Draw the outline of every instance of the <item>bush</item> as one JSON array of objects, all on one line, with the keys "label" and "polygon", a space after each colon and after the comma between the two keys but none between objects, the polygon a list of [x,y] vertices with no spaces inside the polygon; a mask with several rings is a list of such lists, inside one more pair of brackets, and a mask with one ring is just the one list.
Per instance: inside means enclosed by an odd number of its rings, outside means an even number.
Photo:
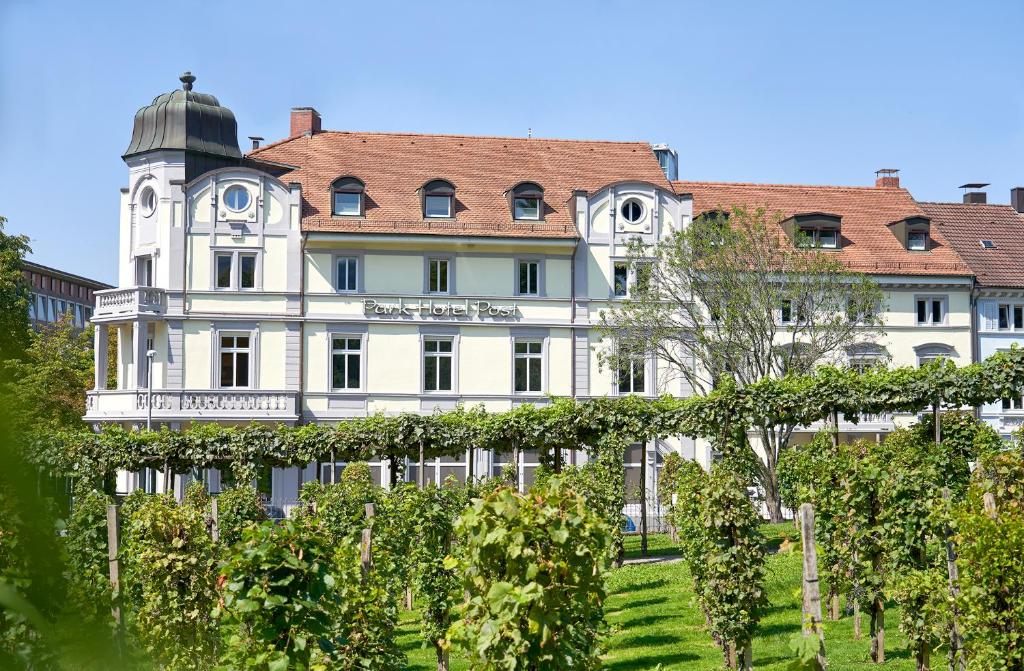
[{"label": "bush", "polygon": [[211,496],[208,492],[204,483],[198,480],[190,483],[186,488],[183,499],[183,505],[191,507],[204,513],[208,512],[211,500]]},{"label": "bush", "polygon": [[445,567],[460,574],[468,599],[460,608],[461,618],[451,627],[450,640],[467,650],[471,669],[572,669],[583,670],[600,668],[600,640],[605,627],[603,620],[612,531],[581,495],[553,477],[524,495],[508,487],[495,490],[482,499],[475,499],[455,525],[461,542],[457,557],[446,560]]},{"label": "bush", "polygon": [[260,493],[251,486],[243,485],[226,489],[217,497],[218,509],[218,525],[220,542],[226,546],[231,546],[241,540],[244,529],[248,527],[262,522],[268,519],[266,507]]},{"label": "bush", "polygon": [[74,507],[68,521],[65,547],[67,552],[68,598],[70,607],[90,622],[111,622],[112,591],[109,576],[108,539],[106,508],[112,502],[108,496],[95,490],[82,490],[76,494]]},{"label": "bush", "polygon": [[216,656],[217,636],[209,615],[216,602],[214,549],[202,514],[193,508],[178,505],[170,495],[148,496],[125,523],[127,527],[121,555],[124,559],[126,578],[135,597],[133,631],[142,648],[165,669],[179,670],[208,669]]}]

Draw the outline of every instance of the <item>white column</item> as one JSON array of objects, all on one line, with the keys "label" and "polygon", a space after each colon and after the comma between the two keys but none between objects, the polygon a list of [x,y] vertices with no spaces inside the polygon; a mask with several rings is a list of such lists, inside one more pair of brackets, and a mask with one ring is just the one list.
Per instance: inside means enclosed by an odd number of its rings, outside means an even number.
[{"label": "white column", "polygon": [[132,346],[134,369],[134,388],[139,389],[145,389],[147,384],[146,375],[146,345],[147,333],[146,322],[138,320],[132,323]]},{"label": "white column", "polygon": [[108,327],[104,324],[96,324],[94,331],[94,389],[98,390],[102,390],[106,388],[106,384],[108,372]]}]

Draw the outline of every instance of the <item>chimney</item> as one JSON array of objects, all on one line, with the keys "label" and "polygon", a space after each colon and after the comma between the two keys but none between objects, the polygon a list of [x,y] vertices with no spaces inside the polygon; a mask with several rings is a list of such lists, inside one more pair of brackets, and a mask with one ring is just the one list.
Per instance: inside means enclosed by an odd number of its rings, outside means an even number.
[{"label": "chimney", "polygon": [[311,135],[321,131],[321,119],[319,114],[313,107],[297,107],[291,109],[290,126],[290,137],[306,134]]},{"label": "chimney", "polygon": [[1024,213],[1024,187],[1016,187],[1011,189],[1011,194],[1010,199],[1011,205],[1018,213]]},{"label": "chimney", "polygon": [[979,190],[989,185],[988,183],[965,183],[958,188],[964,189],[963,200],[963,204],[984,204],[988,201],[986,192]]},{"label": "chimney", "polygon": [[249,136],[249,138],[252,142],[252,149],[255,150],[259,148],[261,142],[265,138],[258,136]]},{"label": "chimney", "polygon": [[899,169],[880,169],[875,172],[876,176],[875,184],[876,188],[900,188]]}]

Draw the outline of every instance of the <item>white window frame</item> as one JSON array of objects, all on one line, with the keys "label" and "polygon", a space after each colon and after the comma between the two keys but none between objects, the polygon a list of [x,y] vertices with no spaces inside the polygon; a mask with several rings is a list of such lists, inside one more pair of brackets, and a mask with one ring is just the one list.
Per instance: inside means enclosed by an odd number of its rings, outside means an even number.
[{"label": "white window frame", "polygon": [[154,286],[155,264],[153,255],[140,255],[135,257],[135,280],[136,286],[150,287]]},{"label": "white window frame", "polygon": [[[907,251],[928,251],[929,247],[929,232],[922,230],[913,230],[907,232]],[[922,245],[919,247],[913,245],[912,240],[916,236],[921,236],[922,241]]]},{"label": "white window frame", "polygon": [[[211,270],[210,285],[212,290],[222,292],[255,292],[262,291],[263,283],[263,253],[261,249],[252,247],[240,248],[213,247],[211,251]],[[254,282],[254,287],[241,287],[241,256],[255,257]],[[218,260],[221,256],[230,258],[229,285],[225,287],[218,286]]]},{"label": "white window frame", "polygon": [[[366,387],[366,343],[365,334],[338,332],[330,332],[328,336],[329,340],[329,386],[332,393],[354,393],[363,392]],[[338,353],[344,353],[346,357],[346,368],[349,364],[349,356],[354,353],[358,354],[359,382],[358,387],[334,387],[335,355]],[[346,349],[335,349],[335,339],[342,339],[346,341]],[[348,341],[356,340],[359,344],[358,350],[347,349]]]},{"label": "white window frame", "polygon": [[[633,289],[636,285],[638,276],[638,268],[645,265],[653,265],[655,259],[641,259],[632,264],[628,259],[621,257],[611,257],[610,262],[610,299],[617,299],[630,298],[633,294]],[[626,275],[625,292],[621,294],[617,292],[616,279],[616,266],[626,266]]]},{"label": "white window frame", "polygon": [[[455,263],[453,257],[445,255],[433,255],[425,257],[424,274],[424,294],[451,295],[455,293]],[[444,289],[440,289],[440,267],[438,273],[439,286],[438,289],[431,289],[430,280],[431,268],[434,263],[446,263],[446,277],[447,285]]]},{"label": "white window frame", "polygon": [[[512,340],[512,394],[519,396],[539,396],[545,394],[547,387],[547,338],[532,336],[514,336]],[[527,390],[516,390],[516,366],[520,360],[525,360],[527,368],[526,374]],[[540,364],[540,388],[535,390],[529,389],[530,374],[529,369],[531,360],[538,360]],[[527,344],[527,351],[531,343],[540,345],[540,351],[535,353],[528,352],[518,353],[515,348],[519,344]]]},{"label": "white window frame", "polygon": [[[997,305],[996,316],[996,330],[1003,332],[1017,332],[1024,331],[1024,304],[1020,303],[1001,303]],[[1006,327],[1001,326],[1000,322],[1001,318],[1001,312],[1005,309],[1006,313]],[[1016,317],[1019,313],[1021,317],[1021,325],[1017,327],[1017,321]]]},{"label": "white window frame", "polygon": [[[837,228],[826,228],[809,226],[797,228],[797,233],[798,247],[814,249],[835,250],[841,248],[841,231]],[[829,245],[824,245],[821,239],[821,235],[824,231],[834,234],[834,243]],[[799,244],[801,240],[805,244]]]},{"label": "white window frame", "polygon": [[[449,219],[453,218],[453,213],[452,215],[454,196],[448,195],[431,195],[429,194],[424,196],[423,205],[423,214],[425,219]],[[447,202],[447,214],[428,214],[430,199],[445,199]]]},{"label": "white window frame", "polygon": [[[333,256],[333,285],[336,292],[341,293],[359,293],[362,291],[363,279],[363,260],[361,255],[340,253]],[[355,286],[342,288],[341,283],[342,275],[340,271],[340,265],[343,261],[347,263],[355,263]]]},{"label": "white window frame", "polygon": [[[929,327],[944,326],[948,324],[948,311],[949,299],[948,295],[915,295],[914,300],[914,309],[915,325],[922,327]],[[933,301],[939,301],[940,305],[941,319],[937,322],[932,320],[931,317],[933,313]],[[926,300],[926,321],[919,321],[919,303]]]},{"label": "white window frame", "polygon": [[[514,295],[521,296],[534,296],[539,297],[545,295],[545,269],[544,259],[540,258],[524,257],[517,257],[515,265],[514,290]],[[522,292],[521,277],[522,265],[533,264],[537,266],[536,285],[533,291]]]},{"label": "white window frame", "polygon": [[[422,334],[420,358],[421,362],[421,389],[424,394],[435,395],[452,395],[458,393],[458,358],[457,354],[458,342],[458,337],[454,335]],[[427,389],[427,361],[428,355],[433,358],[450,358],[450,380],[449,389]],[[451,347],[451,352],[441,352],[439,346],[437,352],[427,352],[427,346],[429,342],[450,343]],[[435,367],[437,375],[437,382],[440,382],[440,364]]]},{"label": "white window frame", "polygon": [[630,369],[632,374],[638,364],[642,367],[644,389],[641,391],[636,391],[633,387],[634,374],[629,375],[630,385],[630,389],[624,392],[620,386],[620,369],[617,367],[612,370],[613,377],[612,384],[614,395],[619,396],[633,395],[644,396],[650,396],[652,393],[653,376],[651,368],[652,359],[649,355],[645,355],[630,362]]},{"label": "white window frame", "polygon": [[[517,196],[513,194],[513,219],[519,221],[540,221],[542,217],[542,212],[544,208],[542,198],[535,196]],[[536,201],[536,216],[520,216],[517,201],[521,200],[531,200]]]},{"label": "white window frame", "polygon": [[[216,354],[214,362],[216,389],[223,390],[250,390],[259,388],[256,380],[258,349],[256,344],[257,334],[254,330],[225,328],[215,330]],[[234,354],[233,363],[235,372],[234,376],[237,380],[237,353],[248,353],[247,386],[235,385],[227,386],[223,384],[222,354],[226,352]],[[226,351],[221,338],[225,337],[249,337],[248,347],[243,349],[236,346],[229,346]]]},{"label": "white window frame", "polygon": [[[341,217],[348,217],[350,218],[363,216],[364,208],[363,203],[364,193],[361,191],[347,190],[332,190],[331,202],[332,216]],[[341,212],[337,210],[338,195],[356,196],[356,212]]]}]

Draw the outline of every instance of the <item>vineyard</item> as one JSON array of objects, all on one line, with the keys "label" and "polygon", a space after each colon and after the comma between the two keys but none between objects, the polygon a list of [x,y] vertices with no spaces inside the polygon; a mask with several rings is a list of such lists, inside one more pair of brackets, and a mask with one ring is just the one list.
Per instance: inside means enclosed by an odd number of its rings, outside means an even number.
[{"label": "vineyard", "polygon": [[[715,652],[711,668],[844,668],[843,662],[893,665],[893,650],[908,654],[916,669],[1022,669],[1024,659],[1024,447],[1004,444],[989,427],[955,408],[1005,396],[1024,386],[1024,355],[1015,349],[964,369],[935,365],[919,370],[854,372],[832,369],[693,399],[562,401],[496,415],[463,410],[431,416],[372,417],[332,427],[267,428],[198,426],[186,432],[123,430],[39,437],[4,464],[0,545],[0,665],[4,668],[297,669],[401,669],[430,657],[429,668],[511,669],[685,668]],[[753,414],[808,424],[842,413],[884,409],[917,412],[934,410],[880,442],[841,443],[833,425],[778,464],[785,506],[801,513],[785,539],[767,539],[748,493],[751,447],[742,428]],[[670,507],[671,537],[663,547],[676,563],[620,567],[627,550],[621,527],[624,446],[647,437],[679,434],[712,438],[723,457],[709,472],[677,458],[663,468],[659,491]],[[271,521],[254,487],[242,484],[211,499],[198,483],[181,500],[137,492],[117,502],[103,488],[113,470],[159,464],[172,473],[196,466],[227,468],[239,483],[252,483],[258,466],[313,462],[322,458],[350,462],[336,484],[306,483],[298,509],[286,521]],[[421,459],[467,449],[537,450],[544,456],[536,482],[525,492],[508,476],[439,487],[397,483],[374,486],[366,459]],[[55,520],[31,485],[40,465],[76,478],[75,506],[56,535]],[[563,449],[585,449],[592,457],[582,467],[563,464]],[[676,633],[653,633],[661,620],[688,618]],[[660,660],[634,651],[645,643],[665,651]]]}]

